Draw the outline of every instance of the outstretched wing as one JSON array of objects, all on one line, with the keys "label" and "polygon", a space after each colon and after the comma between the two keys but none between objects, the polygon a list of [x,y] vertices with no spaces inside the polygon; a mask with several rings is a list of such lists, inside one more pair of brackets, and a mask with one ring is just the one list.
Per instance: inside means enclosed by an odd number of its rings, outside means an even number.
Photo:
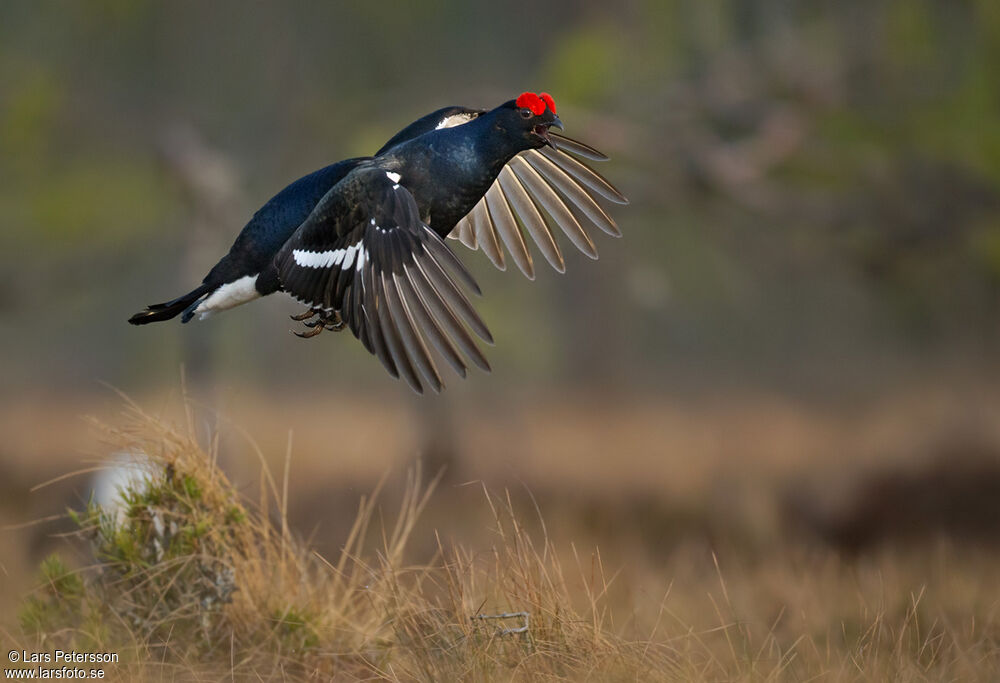
[{"label": "outstretched wing", "polygon": [[374,166],[358,169],[333,188],[282,248],[275,261],[283,289],[312,308],[329,313],[337,312],[364,346],[377,357],[394,377],[402,376],[418,394],[426,385],[439,392],[444,385],[428,343],[463,377],[466,373],[465,357],[484,370],[491,369],[468,330],[492,344],[491,335],[458,283],[479,294],[479,287],[442,239],[420,220],[417,204],[408,190],[397,183],[398,177]]},{"label": "outstretched wing", "polygon": [[499,270],[506,270],[503,245],[518,268],[529,278],[534,278],[534,267],[525,232],[552,266],[563,273],[566,266],[554,234],[562,231],[578,249],[593,259],[597,258],[596,248],[585,227],[595,226],[605,233],[618,237],[622,235],[614,221],[597,202],[597,197],[622,205],[629,201],[604,178],[574,155],[593,161],[605,161],[607,157],[584,143],[549,132],[556,149],[544,148],[526,151],[514,157],[503,169],[498,178],[471,212],[459,222],[449,236],[473,249],[480,248]]}]

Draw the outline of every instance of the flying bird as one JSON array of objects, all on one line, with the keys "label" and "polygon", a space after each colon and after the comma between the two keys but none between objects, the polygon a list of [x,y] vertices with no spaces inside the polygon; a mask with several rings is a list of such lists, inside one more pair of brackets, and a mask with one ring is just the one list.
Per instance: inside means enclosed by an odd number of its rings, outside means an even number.
[{"label": "flying bird", "polygon": [[597,252],[585,224],[617,237],[620,229],[596,199],[627,205],[628,199],[582,160],[603,161],[608,158],[590,146],[551,131],[563,128],[551,95],[527,92],[489,111],[456,106],[442,108],[415,121],[391,138],[375,155],[340,161],[292,182],[256,212],[225,255],[194,290],[171,301],[150,306],[128,319],[134,326],[180,317],[184,324],[282,290],[309,307],[291,318],[306,325],[299,337],[348,328],[394,377],[402,377],[419,394],[427,387],[439,392],[444,386],[432,349],[465,378],[468,361],[487,372],[491,368],[472,335],[492,345],[491,333],[469,301],[464,289],[480,294],[479,286],[443,239],[451,236],[472,249],[480,248],[495,266],[505,271],[508,256],[529,279],[535,275],[525,233],[557,272],[566,268],[554,233],[561,230],[581,252],[596,260]]}]

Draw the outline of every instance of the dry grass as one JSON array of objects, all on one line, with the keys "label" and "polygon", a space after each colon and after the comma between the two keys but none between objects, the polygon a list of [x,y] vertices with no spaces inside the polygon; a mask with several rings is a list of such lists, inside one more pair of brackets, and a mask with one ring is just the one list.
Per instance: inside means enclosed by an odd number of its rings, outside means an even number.
[{"label": "dry grass", "polygon": [[[149,486],[128,496],[126,523],[118,525],[93,505],[77,515],[90,559],[71,571],[55,559],[45,562],[42,582],[21,608],[21,632],[3,637],[28,651],[64,647],[121,653],[122,663],[104,667],[109,677],[124,680],[601,680],[996,680],[1000,673],[1000,623],[996,558],[989,552],[940,544],[932,551],[887,550],[856,562],[789,544],[731,553],[725,544],[676,548],[663,560],[632,556],[627,563],[549,536],[537,507],[527,512],[510,495],[485,492],[480,504],[490,523],[478,543],[453,543],[445,526],[432,556],[415,563],[409,543],[421,528],[421,513],[435,495],[433,484],[423,487],[419,471],[409,473],[394,520],[383,520],[377,490],[363,499],[340,555],[324,559],[288,531],[288,459],[282,476],[272,475],[261,453],[260,493],[252,504],[238,494],[216,464],[217,442],[200,445],[190,424],[176,428],[130,404],[124,427],[103,429],[112,449],[146,453],[159,464]],[[476,618],[525,612],[529,617]]]}]

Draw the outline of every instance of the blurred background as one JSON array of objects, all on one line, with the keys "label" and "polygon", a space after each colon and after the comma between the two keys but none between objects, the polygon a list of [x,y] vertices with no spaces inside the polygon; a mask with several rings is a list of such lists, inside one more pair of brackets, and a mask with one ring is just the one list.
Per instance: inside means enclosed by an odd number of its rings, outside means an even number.
[{"label": "blurred background", "polygon": [[[950,543],[989,555],[1000,536],[1000,63],[1000,5],[993,0],[716,0],[371,3],[95,0],[77,3],[8,1],[0,5],[0,343],[0,548],[0,614],[9,614],[62,522],[31,524],[87,499],[86,475],[31,492],[34,485],[98,461],[109,453],[82,415],[114,423],[122,404],[107,384],[168,415],[180,415],[182,365],[205,438],[219,426],[224,464],[239,485],[254,495],[258,471],[243,432],[280,468],[291,438],[291,518],[321,551],[338,548],[359,497],[388,472],[390,483],[418,459],[428,474],[446,468],[425,531],[476,539],[489,522],[476,481],[536,501],[550,528],[582,546],[601,544],[606,564],[662,579],[701,575],[714,552],[736,564],[786,561],[775,547],[856,557],[900,544],[920,559]],[[632,200],[629,207],[609,207],[625,238],[596,237],[599,262],[566,251],[568,271],[560,277],[541,263],[534,283],[454,244],[485,291],[477,306],[494,333],[493,374],[451,380],[444,395],[416,398],[346,334],[301,341],[289,334],[295,303],[278,295],[202,323],[129,327],[131,313],[190,290],[225,251],[253,211],[291,180],[338,159],[371,153],[409,121],[446,104],[493,107],[525,90],[552,92],[567,131],[612,157],[598,168]],[[961,609],[997,588],[992,559],[973,566]]]}]

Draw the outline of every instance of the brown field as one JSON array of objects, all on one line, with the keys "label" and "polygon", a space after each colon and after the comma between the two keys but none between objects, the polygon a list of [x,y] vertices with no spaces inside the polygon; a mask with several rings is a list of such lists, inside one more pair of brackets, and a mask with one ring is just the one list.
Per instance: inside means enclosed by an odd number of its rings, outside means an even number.
[{"label": "brown field", "polygon": [[[188,438],[188,423],[177,397],[146,398],[141,405],[179,428],[172,433],[157,419],[138,418],[112,393],[88,411],[122,433],[110,434],[82,417],[81,402],[8,404],[1,413],[6,440],[0,602],[4,641],[30,650],[77,642],[128,653],[128,663],[106,671],[121,678],[281,678],[531,680],[801,680],[810,679],[995,680],[1000,673],[1000,558],[996,545],[1000,516],[998,397],[986,391],[937,392],[915,388],[853,406],[817,405],[763,396],[690,400],[530,397],[487,409],[452,406],[449,440],[428,440],[420,425],[439,418],[423,404],[284,399],[280,411],[254,397],[223,397],[224,419],[193,407],[190,427],[202,449]],[[184,609],[156,617],[177,630],[163,642],[163,631],[68,622],[43,636],[22,628],[28,597],[52,594],[39,578],[39,562],[54,549],[77,569],[94,564],[86,542],[57,536],[74,528],[66,518],[21,525],[85,506],[87,474],[60,480],[29,493],[32,486],[96,464],[108,451],[140,447],[196,474],[205,491],[247,507],[250,522],[236,547],[217,540],[210,548],[236,569],[234,595],[198,636],[184,635]],[[531,613],[528,634],[497,634],[519,620],[473,622],[473,614]],[[376,503],[361,515],[368,531],[349,541],[361,502],[383,482]],[[110,605],[116,598],[89,569],[81,572]],[[233,488],[212,472],[205,451],[222,462]],[[166,591],[153,579],[128,591]],[[139,611],[158,602],[129,597]],[[261,485],[262,460],[274,481]],[[169,576],[171,569],[153,567],[150,576]],[[206,640],[194,651],[188,638]],[[401,506],[406,524],[395,528]]]}]

